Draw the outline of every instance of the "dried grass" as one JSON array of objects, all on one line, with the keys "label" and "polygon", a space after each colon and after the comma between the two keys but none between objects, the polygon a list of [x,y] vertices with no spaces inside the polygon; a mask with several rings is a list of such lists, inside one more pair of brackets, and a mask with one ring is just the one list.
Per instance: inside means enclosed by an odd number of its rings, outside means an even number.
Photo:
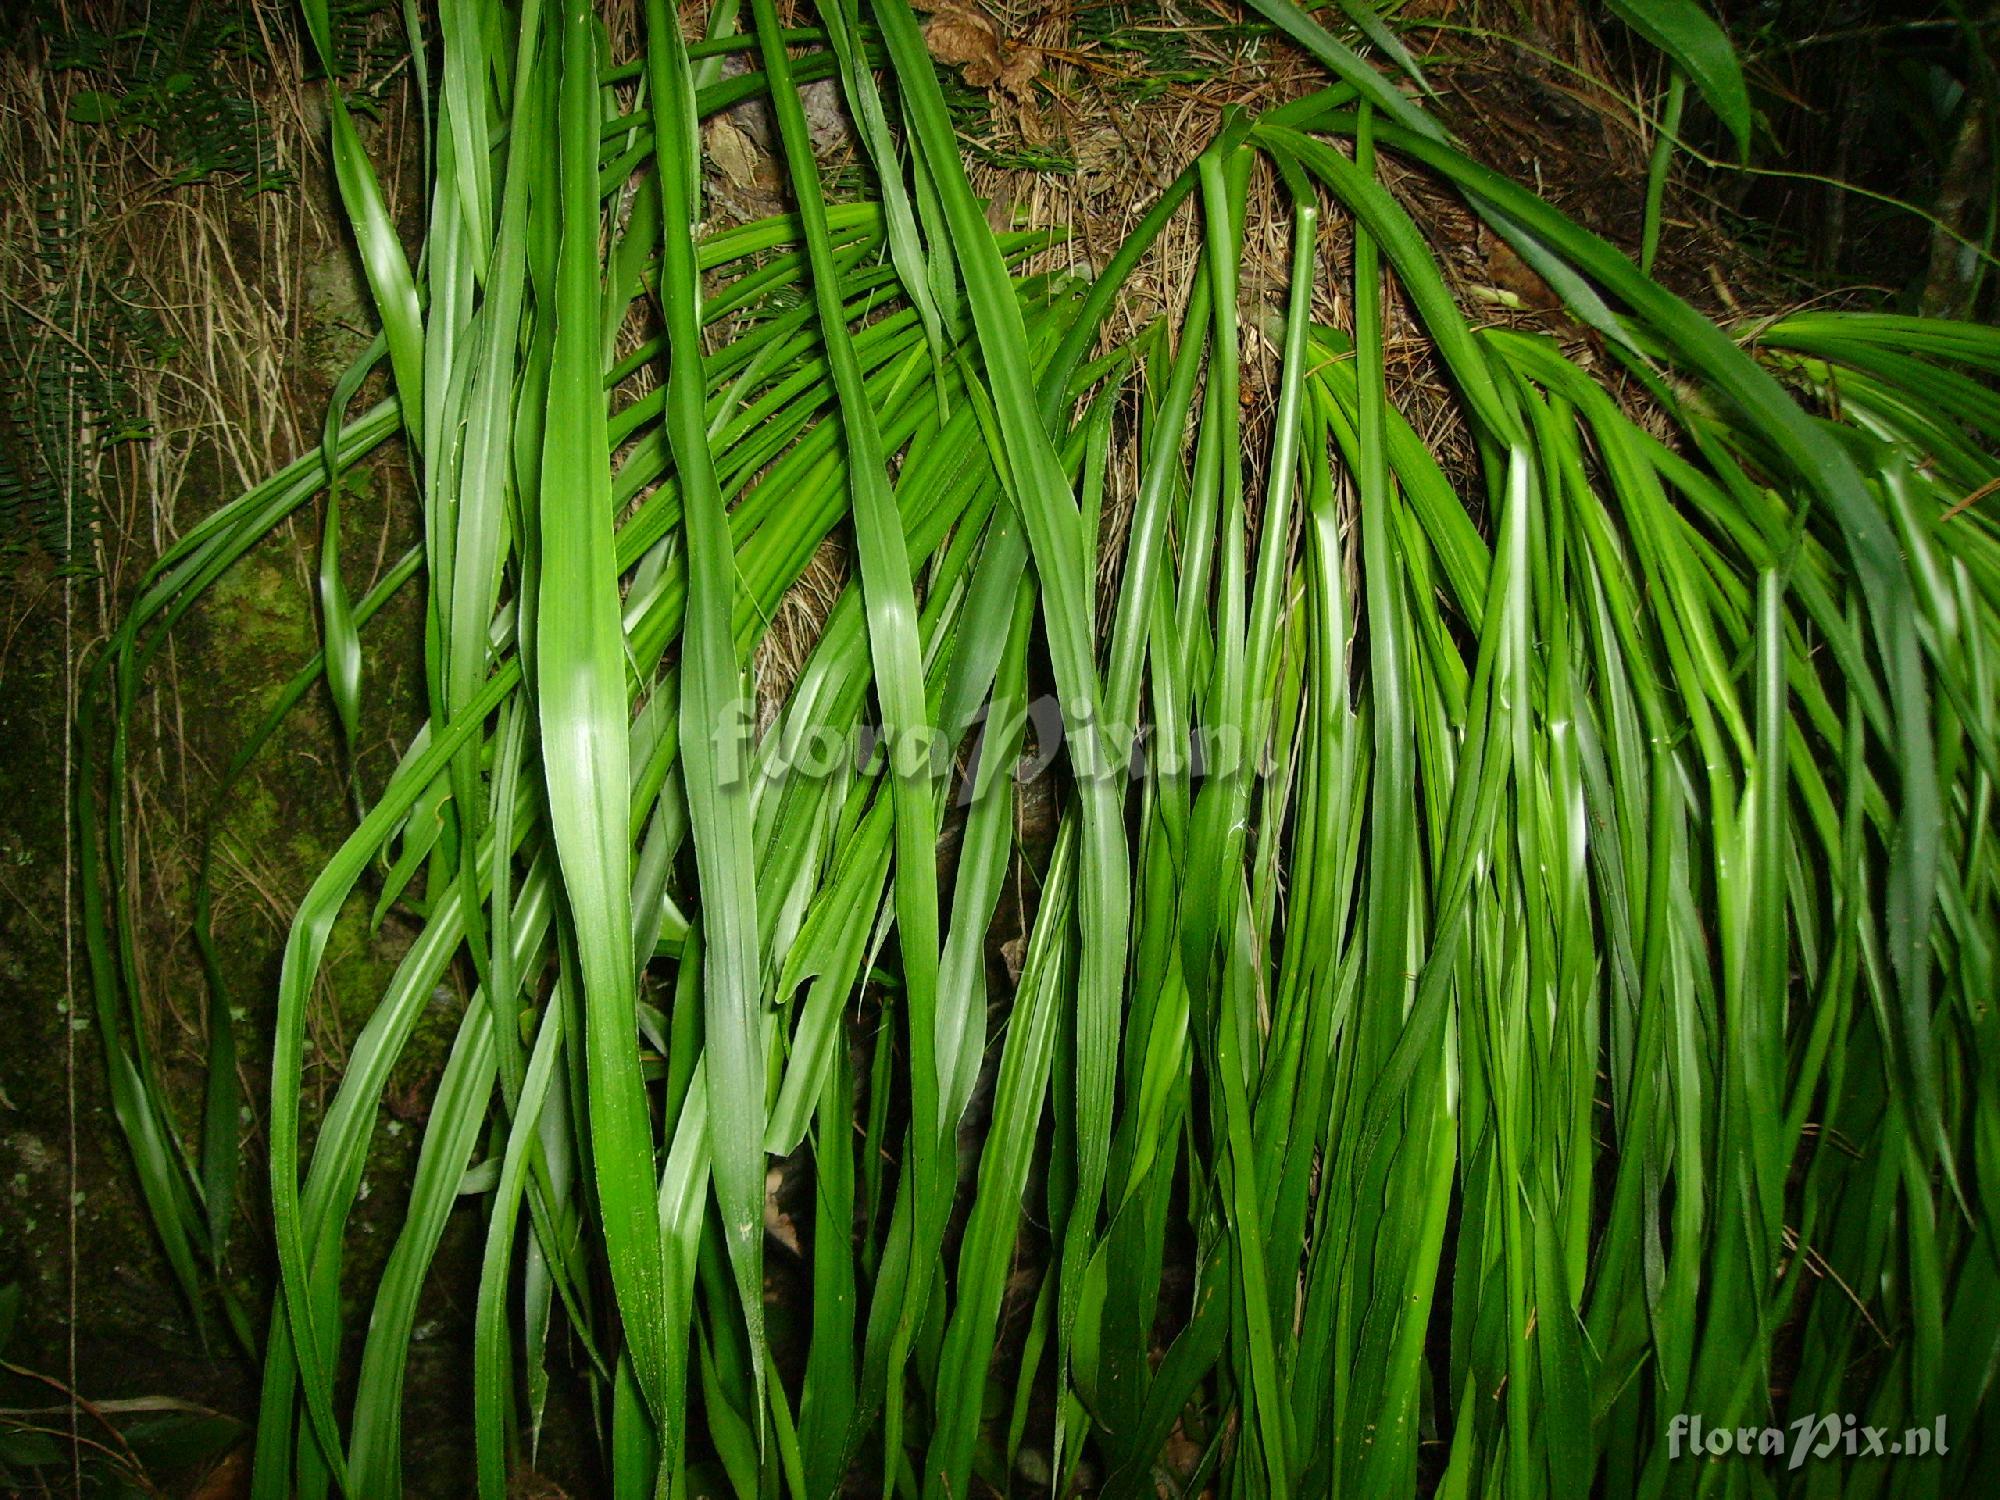
[{"label": "dried grass", "polygon": [[[323,161],[327,125],[321,85],[308,81],[296,8],[287,0],[253,0],[234,15],[256,36],[264,58],[219,56],[218,84],[254,105],[256,131],[284,185],[262,192],[225,173],[186,183],[156,132],[84,124],[71,117],[79,94],[108,87],[105,77],[50,65],[50,31],[0,51],[0,296],[23,335],[2,352],[9,378],[27,384],[66,350],[88,360],[121,391],[120,411],[99,411],[80,398],[66,412],[65,506],[79,521],[70,564],[82,572],[69,670],[76,673],[127,605],[146,568],[214,509],[316,442],[333,380],[369,338],[369,314]],[[170,642],[133,758],[130,869],[149,894],[142,908],[161,938],[134,943],[149,1024],[161,1057],[199,1068],[206,1025],[184,1002],[201,988],[185,934],[207,807],[220,767],[204,756],[216,690],[181,644]],[[295,893],[281,851],[219,845],[215,911],[238,932],[281,942]],[[8,678],[13,654],[47,627],[60,559],[30,549],[0,571],[0,684]],[[408,110],[392,93],[376,130],[392,207],[415,208]],[[141,0],[84,0],[64,6],[61,25],[114,36],[154,23]],[[268,554],[304,602],[312,597],[310,521]],[[101,320],[153,330],[149,344],[93,335]],[[110,424],[128,424],[136,437],[104,443]]]}]

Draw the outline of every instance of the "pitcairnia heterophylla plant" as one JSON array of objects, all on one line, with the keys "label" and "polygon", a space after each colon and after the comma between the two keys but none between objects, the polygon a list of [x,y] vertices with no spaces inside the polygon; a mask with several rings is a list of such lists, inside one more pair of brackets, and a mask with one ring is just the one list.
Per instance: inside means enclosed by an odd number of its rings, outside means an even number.
[{"label": "pitcairnia heterophylla plant", "polygon": [[[164,557],[102,659],[84,739],[116,810],[148,666],[202,592],[279,523],[324,499],[323,653],[280,693],[265,730],[324,682],[348,735],[367,708],[371,621],[396,589],[422,588],[428,722],[297,911],[278,992],[268,1142],[278,1287],[264,1327],[217,1288],[239,1195],[235,1042],[219,996],[200,1127],[168,1105],[137,1005],[123,824],[82,796],[94,986],[118,1110],[168,1254],[195,1308],[262,1355],[258,1493],[393,1495],[415,1311],[448,1215],[472,1194],[485,1218],[471,1394],[480,1492],[497,1499],[538,1438],[553,1358],[584,1367],[616,1493],[965,1495],[1084,1474],[1104,1494],[1152,1496],[1171,1437],[1181,1493],[1288,1496],[1758,1492],[1813,1484],[1959,1494],[1994,1451],[1987,1389],[2000,1354],[2000,1044],[1994,1011],[2000,536],[1978,494],[2000,438],[2000,336],[1985,328],[1828,313],[1722,330],[1524,190],[1472,163],[1408,94],[1284,0],[1253,4],[1331,70],[1327,91],[1225,128],[1094,279],[1037,272],[1047,239],[988,228],[907,0],[822,3],[813,31],[722,4],[698,41],[649,0],[640,58],[618,67],[584,0],[446,0],[427,98],[432,156],[423,253],[406,260],[352,121],[334,100],[334,161],[384,333],[338,394],[323,446],[210,518]],[[1388,155],[1447,184],[1562,295],[1594,351],[1468,322],[1376,164]],[[448,970],[472,992],[431,1102],[404,1223],[377,1286],[342,1281],[343,1243],[389,1072]],[[331,922],[363,898],[420,924],[313,1129],[301,1129],[301,1038]],[[1673,1461],[1670,1420],[1767,1425],[1823,1411],[1899,1429],[1945,1418],[1946,1458],[1842,1472]],[[1062,810],[1012,993],[989,987],[987,939],[1014,858],[1018,763],[1033,695],[1060,705]],[[698,121],[759,93],[771,100],[794,214],[704,233]],[[358,599],[341,582],[341,469],[400,439],[422,484],[422,544]],[[857,563],[796,682],[761,732],[745,670],[783,595],[835,531]],[[1479,483],[1454,482],[1389,396],[1385,303],[1420,327],[1477,443]],[[1203,225],[1185,317],[1103,340],[1126,277],[1176,214]],[[875,202],[825,202],[797,86],[835,78],[874,167]],[[809,1302],[766,1306],[763,1263],[767,1166],[804,1153]],[[1290,287],[1276,313],[1238,299],[1248,199],[1259,161],[1290,211]],[[1107,475],[1136,453],[1129,522],[1099,557]],[[1272,420],[1245,419],[1241,360],[1275,348]],[[646,298],[662,335],[621,356],[615,336]],[[358,417],[348,407],[385,355],[393,397]],[[1352,261],[1336,273],[1320,227],[1351,220]],[[863,1035],[850,1016],[865,989],[885,1019]],[[870,729],[882,754],[819,756]]]}]

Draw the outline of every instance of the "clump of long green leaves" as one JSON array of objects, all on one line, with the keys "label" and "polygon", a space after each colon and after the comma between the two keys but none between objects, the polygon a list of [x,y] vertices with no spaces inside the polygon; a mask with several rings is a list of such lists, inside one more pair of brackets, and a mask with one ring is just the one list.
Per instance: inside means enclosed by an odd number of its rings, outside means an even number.
[{"label": "clump of long green leaves", "polygon": [[[482,1495],[536,1444],[556,1344],[581,1352],[615,1491],[831,1497],[845,1484],[937,1498],[1082,1479],[1108,1495],[1661,1494],[1703,1487],[1959,1493],[1992,1457],[1990,1379],[2000,1357],[2000,1123],[1993,814],[2000,540],[1981,492],[2000,441],[2000,336],[1984,328],[1825,313],[1719,329],[1527,192],[1470,162],[1405,94],[1285,0],[1256,5],[1332,70],[1328,91],[1224,130],[1092,282],[1021,271],[1042,240],[989,229],[906,0],[824,5],[810,34],[753,0],[750,39],[685,40],[663,0],[647,4],[643,61],[613,69],[587,3],[444,4],[427,241],[413,273],[346,110],[333,102],[337,175],[384,327],[310,454],[207,521],[163,558],[101,662],[85,741],[118,809],[146,670],[178,619],[270,529],[325,493],[324,653],[282,690],[269,725],[324,681],[349,733],[368,708],[366,632],[394,589],[422,587],[428,720],[296,915],[276,1003],[269,1149],[278,1288],[264,1329],[215,1290],[239,1187],[230,1012],[212,1009],[211,1090],[195,1144],[162,1091],[134,989],[123,825],[83,795],[92,969],[119,1119],[188,1299],[262,1348],[258,1493],[398,1493],[402,1387],[420,1294],[450,1214],[473,1194],[484,1222],[471,1413]],[[1375,171],[1384,152],[1447,183],[1563,295],[1594,351],[1465,322],[1429,245]],[[343,1246],[386,1079],[450,968],[474,988],[432,1099],[402,1229],[373,1289],[342,1279]],[[331,922],[364,882],[421,923],[306,1144],[300,1042]],[[1897,1429],[1945,1419],[1946,1458],[1801,1470],[1675,1461],[1672,1419],[1761,1426],[1823,1411]],[[1014,986],[990,990],[986,943],[1015,856],[1016,760],[1044,671],[1060,708],[1062,812]],[[365,598],[346,595],[336,529],[341,469],[399,436],[422,482],[423,542]],[[705,234],[697,121],[760,92],[771,98],[796,214]],[[780,599],[836,530],[859,563],[774,721],[757,734],[745,669]],[[1481,483],[1457,487],[1389,396],[1384,329],[1393,293],[1428,338],[1476,443]],[[1175,214],[1204,225],[1187,314],[1091,357],[1125,278]],[[878,173],[878,203],[824,202],[796,86],[835,76]],[[1268,328],[1237,297],[1250,180],[1262,157],[1293,213],[1288,303]],[[809,1306],[765,1306],[766,1167],[781,1156],[809,1163]],[[1140,474],[1108,610],[1094,604],[1108,472],[1129,443]],[[1325,215],[1352,221],[1351,327],[1315,323]],[[1249,337],[1279,351],[1273,420],[1248,455],[1239,366]],[[662,336],[621,358],[614,339],[640,298],[656,303]],[[385,355],[395,395],[359,418],[345,407]],[[939,826],[968,791],[955,862],[939,864]],[[813,757],[876,725],[884,754]],[[865,987],[886,1021],[855,1038],[847,1016]],[[719,54],[754,43],[763,70],[724,78]]]}]

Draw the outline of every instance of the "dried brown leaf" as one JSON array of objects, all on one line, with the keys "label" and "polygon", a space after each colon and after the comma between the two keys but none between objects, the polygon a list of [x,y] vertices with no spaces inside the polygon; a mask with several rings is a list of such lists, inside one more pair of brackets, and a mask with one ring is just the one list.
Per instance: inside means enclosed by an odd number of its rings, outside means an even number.
[{"label": "dried brown leaf", "polygon": [[966,67],[992,66],[997,69],[999,39],[993,24],[983,16],[956,6],[939,6],[925,30],[926,41],[932,56],[939,62]]},{"label": "dried brown leaf", "polygon": [[711,121],[706,130],[706,149],[711,161],[729,182],[738,187],[748,187],[755,181],[761,161],[761,154],[747,134],[726,119],[719,118]]},{"label": "dried brown leaf", "polygon": [[991,20],[976,12],[941,1],[933,6],[933,18],[925,28],[927,46],[936,61],[961,67],[967,84],[990,91],[1002,91],[1017,100],[1026,100],[1045,60],[1039,48],[1003,38]]}]

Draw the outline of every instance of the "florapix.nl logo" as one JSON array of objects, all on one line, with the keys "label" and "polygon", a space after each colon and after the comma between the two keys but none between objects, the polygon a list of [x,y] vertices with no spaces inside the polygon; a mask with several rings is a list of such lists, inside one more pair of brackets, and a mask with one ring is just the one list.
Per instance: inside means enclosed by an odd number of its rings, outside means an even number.
[{"label": "florapix.nl logo", "polygon": [[1945,1417],[1940,1414],[1928,1425],[1896,1429],[1866,1424],[1852,1414],[1806,1414],[1783,1426],[1713,1426],[1697,1414],[1680,1413],[1671,1418],[1667,1432],[1669,1458],[1782,1457],[1788,1470],[1800,1469],[1806,1462],[1836,1458],[1917,1458],[1943,1455],[1948,1452]]}]

